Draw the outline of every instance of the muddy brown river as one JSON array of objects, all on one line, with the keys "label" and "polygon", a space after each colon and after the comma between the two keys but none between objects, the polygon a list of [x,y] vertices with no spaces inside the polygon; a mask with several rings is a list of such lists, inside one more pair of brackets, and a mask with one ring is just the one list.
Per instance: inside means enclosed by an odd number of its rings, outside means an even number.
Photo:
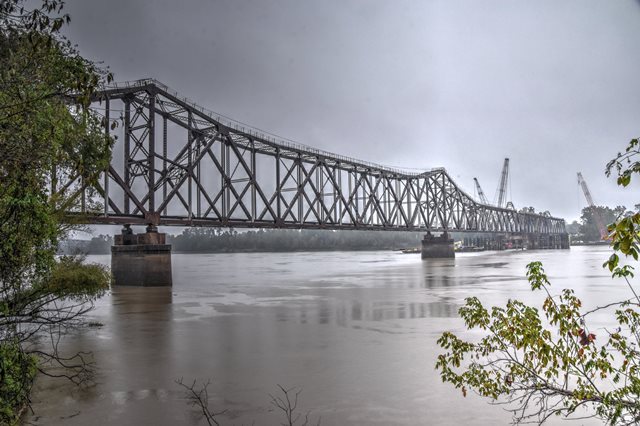
[{"label": "muddy brown river", "polygon": [[[68,351],[92,351],[97,370],[95,386],[81,390],[66,382],[39,377],[33,395],[33,413],[25,421],[37,425],[201,425],[206,423],[188,403],[184,390],[174,382],[182,377],[187,382],[209,380],[210,409],[227,412],[217,418],[225,425],[278,425],[283,419],[270,403],[270,394],[277,395],[277,385],[300,388],[299,412],[309,412],[314,425],[319,417],[323,425],[472,425],[510,424],[511,414],[471,394],[464,398],[459,391],[442,383],[433,367],[439,350],[435,340],[447,329],[471,337],[456,314],[465,297],[476,294],[486,304],[503,304],[511,297],[533,302],[542,298],[530,292],[525,276],[525,265],[532,260],[542,260],[554,288],[575,287],[586,309],[630,296],[623,282],[613,281],[601,265],[610,251],[605,247],[575,247],[564,251],[512,251],[457,254],[456,259],[421,261],[419,255],[404,255],[388,251],[366,252],[179,254],[173,255],[174,285],[172,289],[116,288],[97,301],[89,320],[102,324],[65,336],[60,346]],[[607,315],[593,317],[590,329],[606,326]],[[90,261],[109,264],[109,256],[89,256]]]}]

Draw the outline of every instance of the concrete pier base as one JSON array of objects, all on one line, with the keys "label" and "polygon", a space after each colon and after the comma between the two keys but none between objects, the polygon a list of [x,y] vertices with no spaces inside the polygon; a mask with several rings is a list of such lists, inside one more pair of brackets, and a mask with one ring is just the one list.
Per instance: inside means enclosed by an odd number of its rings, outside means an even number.
[{"label": "concrete pier base", "polygon": [[421,256],[422,259],[437,258],[455,258],[454,245],[454,241],[449,236],[447,232],[445,232],[441,235],[437,237],[433,236],[429,231],[424,237],[422,241]]},{"label": "concrete pier base", "polygon": [[569,240],[567,232],[562,234],[529,234],[527,247],[530,249],[569,249]]},{"label": "concrete pier base", "polygon": [[166,234],[158,233],[155,227],[149,226],[145,234],[134,234],[129,225],[125,225],[121,235],[115,235],[114,244],[111,249],[112,253],[111,266],[114,286],[136,286],[140,287],[163,286],[172,286],[171,251],[171,245],[166,243]]}]

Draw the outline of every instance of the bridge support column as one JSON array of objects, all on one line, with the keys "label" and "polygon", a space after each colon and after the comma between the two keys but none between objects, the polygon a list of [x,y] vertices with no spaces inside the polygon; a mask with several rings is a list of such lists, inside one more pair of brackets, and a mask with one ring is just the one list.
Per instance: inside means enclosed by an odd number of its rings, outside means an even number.
[{"label": "bridge support column", "polygon": [[115,235],[114,244],[111,249],[112,253],[111,266],[113,277],[113,285],[120,286],[136,286],[140,287],[163,286],[172,286],[171,251],[171,245],[166,243],[166,234],[157,232],[157,228],[152,225],[148,226],[145,234],[134,234],[129,225],[125,225],[121,235]]},{"label": "bridge support column", "polygon": [[422,241],[421,256],[422,259],[437,258],[455,258],[454,245],[453,239],[449,238],[447,231],[438,237],[433,236],[430,232],[427,232]]},{"label": "bridge support column", "polygon": [[527,249],[569,249],[569,239],[567,233],[559,234],[541,234],[533,233],[528,235],[528,240]]}]

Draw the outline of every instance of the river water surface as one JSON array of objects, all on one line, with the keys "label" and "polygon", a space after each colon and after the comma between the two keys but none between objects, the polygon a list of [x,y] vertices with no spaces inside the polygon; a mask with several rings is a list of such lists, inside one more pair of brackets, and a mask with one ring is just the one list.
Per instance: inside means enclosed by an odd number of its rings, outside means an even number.
[{"label": "river water surface", "polygon": [[[473,395],[466,396],[441,381],[433,366],[440,350],[435,341],[445,329],[471,337],[456,314],[465,297],[476,295],[486,304],[502,304],[512,297],[535,303],[541,296],[530,292],[525,276],[525,265],[532,260],[542,260],[554,289],[574,287],[586,308],[630,297],[623,282],[613,281],[601,265],[610,253],[606,247],[574,247],[570,250],[459,253],[455,259],[421,261],[419,255],[402,255],[391,251],[205,254],[173,254],[174,285],[171,289],[117,288],[98,300],[89,320],[102,324],[65,337],[61,345],[65,350],[92,351],[97,368],[96,385],[83,391],[58,380],[38,378],[33,396],[34,413],[26,421],[38,425],[189,425],[206,424],[196,410],[188,405],[184,391],[174,382],[183,377],[185,382],[210,380],[209,393],[212,410],[228,410],[218,418],[224,424],[278,425],[283,419],[270,403],[269,394],[277,395],[277,385],[300,388],[299,409],[315,422],[320,417],[323,425],[509,424],[512,416],[503,409]],[[592,318],[591,331],[605,326],[606,316]],[[90,261],[109,264],[110,256],[89,256]]]}]

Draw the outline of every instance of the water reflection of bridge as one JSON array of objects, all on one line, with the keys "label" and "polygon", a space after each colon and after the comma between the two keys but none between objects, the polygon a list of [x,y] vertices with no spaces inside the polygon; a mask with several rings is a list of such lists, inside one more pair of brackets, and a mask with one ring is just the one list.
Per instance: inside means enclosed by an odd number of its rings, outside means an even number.
[{"label": "water reflection of bridge", "polygon": [[[459,306],[444,301],[424,302],[382,301],[374,301],[366,302],[355,300],[346,300],[335,303],[322,302],[316,305],[302,306],[294,312],[284,307],[275,313],[279,321],[297,321],[301,323],[332,324],[345,327],[367,327],[366,322],[378,322],[392,320],[426,318],[443,318],[456,317]],[[294,319],[290,315],[295,315]]]}]

